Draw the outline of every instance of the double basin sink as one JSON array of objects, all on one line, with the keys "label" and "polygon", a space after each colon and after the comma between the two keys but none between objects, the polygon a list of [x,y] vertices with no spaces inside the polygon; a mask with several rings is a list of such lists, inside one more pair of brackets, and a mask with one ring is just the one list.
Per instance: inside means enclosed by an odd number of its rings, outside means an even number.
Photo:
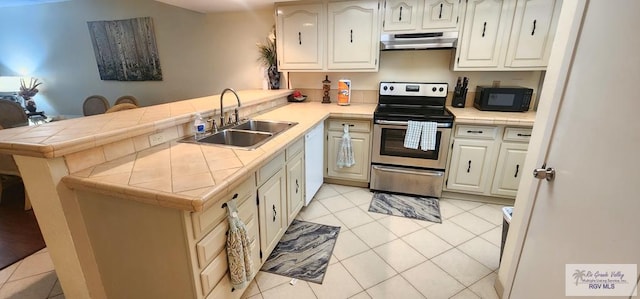
[{"label": "double basin sink", "polygon": [[277,135],[298,124],[295,122],[288,122],[264,120],[249,120],[199,139],[195,139],[193,135],[183,139],[178,142],[215,145],[252,150],[258,147]]}]

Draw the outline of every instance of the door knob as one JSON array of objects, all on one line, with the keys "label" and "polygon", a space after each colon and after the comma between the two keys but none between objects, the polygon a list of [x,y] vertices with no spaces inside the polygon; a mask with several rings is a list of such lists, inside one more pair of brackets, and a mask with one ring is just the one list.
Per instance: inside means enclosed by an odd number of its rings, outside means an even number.
[{"label": "door knob", "polygon": [[555,169],[550,167],[545,169],[546,165],[547,164],[543,164],[541,168],[535,169],[534,169],[533,173],[534,177],[541,180],[542,179],[547,179],[545,180],[550,181],[554,180],[555,176]]}]

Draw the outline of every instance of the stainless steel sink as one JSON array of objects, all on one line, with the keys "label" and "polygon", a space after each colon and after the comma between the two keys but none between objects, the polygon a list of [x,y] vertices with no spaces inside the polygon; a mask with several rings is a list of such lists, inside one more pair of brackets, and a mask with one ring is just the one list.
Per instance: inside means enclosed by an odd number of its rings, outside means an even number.
[{"label": "stainless steel sink", "polygon": [[256,148],[275,135],[267,132],[247,131],[231,129],[227,129],[196,141],[194,142],[198,143],[215,144],[222,145],[245,148]]},{"label": "stainless steel sink", "polygon": [[231,128],[233,129],[240,130],[257,131],[262,132],[267,132],[276,134],[284,131],[298,124],[294,122],[287,122],[264,120],[249,120]]},{"label": "stainless steel sink", "polygon": [[214,145],[237,148],[249,150],[255,149],[277,135],[298,124],[294,122],[269,121],[263,120],[249,120],[245,122],[223,130],[197,140],[192,136],[180,140],[178,142]]}]

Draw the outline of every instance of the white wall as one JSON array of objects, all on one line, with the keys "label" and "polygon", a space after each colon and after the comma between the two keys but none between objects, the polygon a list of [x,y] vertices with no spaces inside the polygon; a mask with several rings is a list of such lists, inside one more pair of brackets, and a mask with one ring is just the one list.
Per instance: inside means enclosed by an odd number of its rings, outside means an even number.
[{"label": "white wall", "polygon": [[304,88],[321,89],[326,74],[332,82],[332,88],[337,88],[338,79],[352,79],[352,89],[359,90],[378,90],[379,82],[383,81],[430,82],[448,82],[452,91],[458,77],[466,76],[470,78],[469,91],[474,91],[476,85],[491,85],[493,81],[501,81],[501,86],[516,85],[537,89],[540,73],[531,71],[509,72],[455,72],[450,70],[450,60],[454,50],[425,50],[417,51],[382,51],[380,57],[380,67],[378,73],[290,73],[290,81],[293,88]]},{"label": "white wall", "polygon": [[[0,75],[15,75],[25,73],[43,80],[41,91],[35,98],[38,108],[50,114],[82,115],[82,102],[86,97],[95,94],[103,95],[112,102],[121,95],[129,94],[137,97],[143,105],[151,105],[175,100],[201,96],[213,93],[211,86],[211,54],[206,15],[149,0],[74,0],[60,3],[2,8],[3,24],[0,28],[0,61]],[[153,18],[164,81],[130,82],[104,81],[100,79],[86,21],[103,20],[113,20],[148,16]]]}]

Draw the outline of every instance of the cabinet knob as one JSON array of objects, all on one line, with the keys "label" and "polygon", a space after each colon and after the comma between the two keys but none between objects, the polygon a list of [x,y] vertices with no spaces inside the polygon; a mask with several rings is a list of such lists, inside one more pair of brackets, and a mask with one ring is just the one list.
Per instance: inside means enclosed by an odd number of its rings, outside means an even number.
[{"label": "cabinet knob", "polygon": [[485,37],[485,33],[487,24],[487,22],[484,22],[482,33],[482,37]]},{"label": "cabinet knob", "polygon": [[303,44],[302,43],[301,38],[301,32],[298,33],[299,41],[299,45]]},{"label": "cabinet knob", "polygon": [[277,221],[276,220],[277,212],[275,208],[275,205],[272,206],[273,212],[273,222]]},{"label": "cabinet knob", "polygon": [[402,21],[402,13],[403,7],[401,6],[399,10],[399,21]]},{"label": "cabinet knob", "polygon": [[471,162],[473,161],[469,160],[468,162],[468,166],[467,173],[469,173],[471,168]]},{"label": "cabinet knob", "polygon": [[533,27],[531,35],[533,36],[535,33],[536,28],[536,24],[537,20],[533,20]]},{"label": "cabinet knob", "polygon": [[442,19],[443,3],[442,2],[440,5],[439,19]]}]

